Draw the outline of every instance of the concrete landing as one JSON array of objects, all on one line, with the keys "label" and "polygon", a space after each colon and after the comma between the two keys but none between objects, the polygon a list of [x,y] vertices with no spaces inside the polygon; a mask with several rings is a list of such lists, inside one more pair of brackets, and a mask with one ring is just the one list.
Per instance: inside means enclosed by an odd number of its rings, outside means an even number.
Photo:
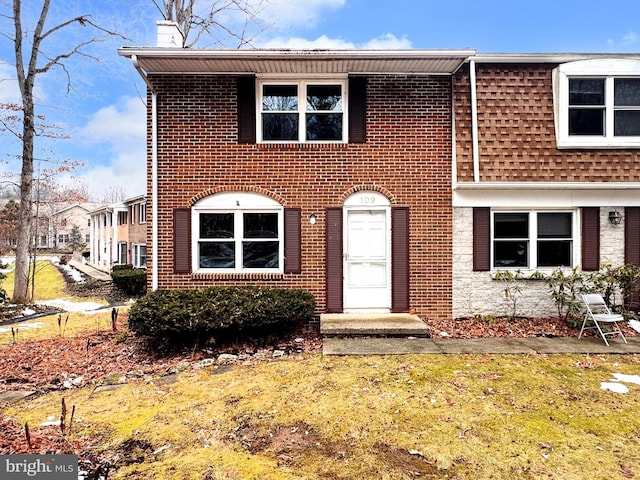
[{"label": "concrete landing", "polygon": [[320,333],[324,336],[375,336],[388,337],[399,336],[426,337],[430,334],[428,327],[418,316],[410,314],[368,313],[359,313],[355,314],[320,314]]}]

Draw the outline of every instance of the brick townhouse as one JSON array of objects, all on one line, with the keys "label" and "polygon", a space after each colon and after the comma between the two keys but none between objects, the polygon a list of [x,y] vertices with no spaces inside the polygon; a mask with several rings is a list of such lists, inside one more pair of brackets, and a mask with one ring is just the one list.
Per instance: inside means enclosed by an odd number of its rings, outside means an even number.
[{"label": "brick townhouse", "polygon": [[[530,270],[579,265],[595,269],[602,261],[624,262],[624,234],[640,203],[635,135],[609,136],[609,119],[616,107],[596,103],[591,89],[607,89],[617,61],[597,56],[482,56],[471,50],[347,51],[237,50],[191,50],[164,44],[157,47],[125,47],[118,52],[131,59],[148,86],[149,289],[251,284],[308,289],[315,295],[319,312],[416,312],[425,319],[464,316],[494,311],[504,303],[492,274],[503,267]],[[553,306],[539,291],[528,307],[534,315]],[[640,74],[635,60],[626,58],[625,79]],[[610,210],[624,218],[620,226],[608,222]],[[584,77],[602,79],[601,83],[576,82],[572,76]],[[625,107],[623,117],[633,124],[636,111]],[[624,88],[634,93],[635,81],[627,81]],[[602,116],[602,133],[597,133],[598,115]],[[572,90],[586,90],[580,101]]]}]

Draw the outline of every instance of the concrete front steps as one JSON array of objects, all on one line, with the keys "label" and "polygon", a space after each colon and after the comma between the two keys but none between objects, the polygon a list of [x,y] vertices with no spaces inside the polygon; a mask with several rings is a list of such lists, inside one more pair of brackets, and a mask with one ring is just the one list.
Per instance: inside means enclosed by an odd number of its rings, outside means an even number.
[{"label": "concrete front steps", "polygon": [[320,314],[320,332],[323,337],[344,336],[412,337],[429,337],[429,330],[426,324],[417,315],[402,313],[397,314],[391,313],[344,313],[340,314]]}]

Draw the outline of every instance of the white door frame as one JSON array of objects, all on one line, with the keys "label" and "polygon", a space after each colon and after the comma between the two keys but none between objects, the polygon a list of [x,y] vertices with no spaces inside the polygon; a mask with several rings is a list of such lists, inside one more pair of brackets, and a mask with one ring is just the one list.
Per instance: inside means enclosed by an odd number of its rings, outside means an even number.
[{"label": "white door frame", "polygon": [[[353,194],[346,200],[343,206],[343,269],[344,273],[343,286],[343,303],[345,313],[366,312],[390,312],[391,306],[391,209],[389,199],[377,191],[361,191]],[[349,213],[358,211],[371,211],[384,212],[385,216],[385,278],[385,285],[380,287],[371,287],[367,286],[355,287],[349,283]]]}]

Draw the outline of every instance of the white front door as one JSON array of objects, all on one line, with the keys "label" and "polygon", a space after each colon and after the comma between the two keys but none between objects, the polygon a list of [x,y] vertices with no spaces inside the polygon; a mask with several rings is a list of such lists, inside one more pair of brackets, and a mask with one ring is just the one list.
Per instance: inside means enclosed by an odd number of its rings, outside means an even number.
[{"label": "white front door", "polygon": [[345,235],[344,250],[345,254],[344,305],[344,310],[359,311],[366,310],[389,311],[391,306],[390,271],[390,247],[389,208],[372,208],[364,209],[359,206],[345,208]]}]

